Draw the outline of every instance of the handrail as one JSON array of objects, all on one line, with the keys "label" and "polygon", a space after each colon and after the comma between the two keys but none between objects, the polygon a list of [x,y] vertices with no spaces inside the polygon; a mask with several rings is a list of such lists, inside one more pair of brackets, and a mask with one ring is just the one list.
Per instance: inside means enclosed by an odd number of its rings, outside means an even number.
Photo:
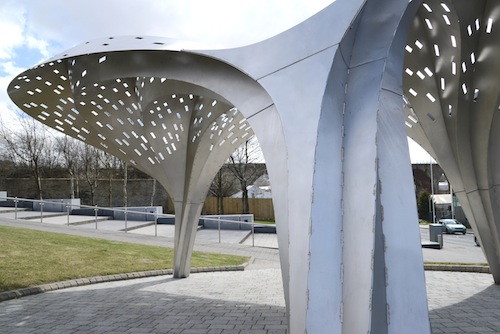
[{"label": "handrail", "polygon": [[[17,212],[19,208],[18,202],[30,202],[40,204],[40,221],[43,223],[44,204],[58,204],[62,206],[65,206],[67,218],[67,225],[70,226],[70,216],[71,208],[85,208],[94,210],[95,224],[95,228],[98,229],[98,210],[104,210],[114,212],[120,212],[124,214],[125,220],[125,234],[128,229],[128,214],[138,214],[148,216],[154,216],[155,230],[155,236],[158,236],[157,230],[158,218],[175,218],[175,215],[162,213],[141,211],[131,210],[126,207],[122,208],[100,207],[96,205],[72,204],[69,202],[57,201],[20,198],[16,197],[2,196],[0,200],[14,201],[15,221],[19,218]],[[263,224],[255,223],[253,214],[244,214],[240,215],[232,214],[227,215],[201,215],[200,220],[217,222],[219,237],[219,243],[221,243],[221,223],[227,223],[243,225],[248,225],[251,227],[252,241],[252,247],[255,243],[254,236],[255,230],[255,226],[270,226],[267,224]],[[238,220],[230,219],[227,217],[238,217]]]}]

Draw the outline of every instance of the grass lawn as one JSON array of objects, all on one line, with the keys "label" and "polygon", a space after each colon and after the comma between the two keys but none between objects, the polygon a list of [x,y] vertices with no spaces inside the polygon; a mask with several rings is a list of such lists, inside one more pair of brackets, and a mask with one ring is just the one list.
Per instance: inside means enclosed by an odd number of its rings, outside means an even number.
[{"label": "grass lawn", "polygon": [[254,223],[257,224],[275,224],[275,221],[267,220],[255,220]]},{"label": "grass lawn", "polygon": [[[0,226],[0,292],[26,287],[71,279],[131,272],[173,268],[173,249],[98,239],[89,238],[10,227]],[[240,265],[247,261],[247,257],[197,252],[193,252],[191,267],[199,267]]]},{"label": "grass lawn", "polygon": [[487,263],[464,263],[446,262],[424,262],[424,264],[435,265],[445,265],[464,266],[489,266],[489,264]]}]

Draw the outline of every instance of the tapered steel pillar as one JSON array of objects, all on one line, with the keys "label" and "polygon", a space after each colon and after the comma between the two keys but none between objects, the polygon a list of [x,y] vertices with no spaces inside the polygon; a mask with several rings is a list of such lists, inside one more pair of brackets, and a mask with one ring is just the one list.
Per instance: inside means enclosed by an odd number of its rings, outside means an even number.
[{"label": "tapered steel pillar", "polygon": [[195,204],[185,204],[181,202],[175,202],[175,212],[179,212],[181,214],[176,214],[174,246],[174,277],[179,278],[183,278],[189,276],[191,259],[196,233],[198,227],[197,220],[198,220],[204,203],[203,202]]},{"label": "tapered steel pillar", "polygon": [[[287,179],[277,183],[287,185],[276,193],[273,185],[274,201],[280,203],[280,193],[286,194],[285,215],[287,226],[278,225],[280,242],[284,284],[289,310],[290,329],[294,333],[400,333],[404,332],[429,333],[430,329],[427,313],[422,259],[410,165],[404,125],[402,85],[403,54],[408,30],[418,5],[415,1],[406,12],[407,2],[393,1],[337,2],[325,11],[310,19],[308,29],[314,23],[318,39],[304,45],[292,37],[305,33],[301,25],[275,38],[247,48],[208,53],[235,65],[258,80],[271,97],[280,116],[287,150],[286,163]],[[247,116],[257,135],[266,156],[274,156],[278,149],[269,147],[269,141],[261,139],[261,132],[253,117]],[[257,66],[237,56],[247,54],[261,54],[269,68]],[[267,110],[260,113],[258,119],[265,118]],[[410,232],[403,235],[400,231],[403,226]],[[335,21],[335,30],[327,28]],[[408,284],[415,288],[407,289]]]},{"label": "tapered steel pillar", "polygon": [[337,0],[324,10],[303,23],[273,38],[250,46],[226,50],[173,50],[168,40],[139,37],[89,42],[19,76],[9,87],[9,95],[25,111],[49,125],[134,162],[138,167],[157,178],[173,196],[176,207],[176,236],[175,277],[187,277],[200,207],[209,185],[218,168],[230,153],[223,143],[237,144],[251,133],[247,121],[259,139],[269,171],[277,220],[281,262],[290,333],[430,333],[423,266],[409,158],[405,135],[402,90],[403,57],[407,34],[418,6],[418,1],[390,0]]}]

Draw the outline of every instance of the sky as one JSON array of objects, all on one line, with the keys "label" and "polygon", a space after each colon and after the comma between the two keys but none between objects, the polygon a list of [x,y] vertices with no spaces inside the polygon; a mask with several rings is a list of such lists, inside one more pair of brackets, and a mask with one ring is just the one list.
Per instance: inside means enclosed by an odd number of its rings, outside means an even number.
[{"label": "sky", "polygon": [[[330,4],[333,0],[184,0],[16,0],[0,0],[0,116],[3,122],[14,127],[15,123],[17,108],[10,100],[6,91],[10,81],[23,71],[47,59],[72,47],[96,38],[126,35],[141,36],[157,36],[173,38],[215,48],[223,48],[239,46],[254,43],[282,32],[306,19]],[[410,143],[411,162],[429,162],[429,155],[415,143]]]}]

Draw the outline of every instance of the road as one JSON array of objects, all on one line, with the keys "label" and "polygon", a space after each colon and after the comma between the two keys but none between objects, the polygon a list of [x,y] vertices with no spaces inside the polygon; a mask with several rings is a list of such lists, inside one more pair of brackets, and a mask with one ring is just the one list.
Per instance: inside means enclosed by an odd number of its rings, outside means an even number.
[{"label": "road", "polygon": [[[475,246],[474,237],[474,235],[472,231],[468,230],[467,234],[464,235],[460,233],[452,234],[447,234],[443,233],[443,244],[450,244],[462,246]],[[424,240],[429,240],[429,230],[427,229],[422,228],[421,231],[421,239]]]},{"label": "road", "polygon": [[[467,234],[443,234],[443,248],[439,250],[437,249],[429,249],[423,248],[422,250],[425,262],[440,262],[463,263],[475,264],[487,262],[481,248],[476,245],[474,241],[474,235],[472,231],[468,229]],[[421,239],[428,241],[429,239],[429,231],[428,226],[420,226]]]}]

